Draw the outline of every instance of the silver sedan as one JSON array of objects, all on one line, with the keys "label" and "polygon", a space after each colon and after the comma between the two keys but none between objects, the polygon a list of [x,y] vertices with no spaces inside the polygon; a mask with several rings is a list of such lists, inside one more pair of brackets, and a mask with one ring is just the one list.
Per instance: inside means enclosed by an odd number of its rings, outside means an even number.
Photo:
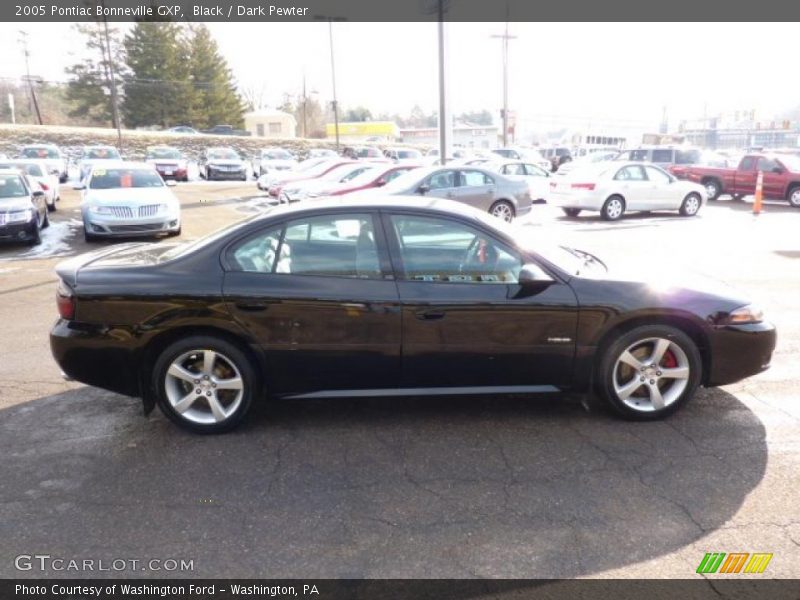
[{"label": "silver sedan", "polygon": [[451,199],[476,207],[508,222],[530,211],[532,207],[532,200],[527,182],[508,178],[492,170],[471,166],[438,167],[415,169],[397,178],[381,188],[381,194],[404,195],[420,195]]}]

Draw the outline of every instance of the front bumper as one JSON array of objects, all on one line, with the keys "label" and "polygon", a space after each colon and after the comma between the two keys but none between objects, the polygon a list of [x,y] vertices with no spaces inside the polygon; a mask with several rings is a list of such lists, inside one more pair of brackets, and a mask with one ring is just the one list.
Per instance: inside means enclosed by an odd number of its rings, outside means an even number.
[{"label": "front bumper", "polygon": [[209,180],[214,179],[216,180],[221,179],[233,179],[240,180],[247,177],[247,172],[245,168],[243,168],[233,171],[216,169],[212,167],[208,167],[207,176]]},{"label": "front bumper", "polygon": [[130,396],[139,396],[141,392],[137,374],[138,355],[131,348],[131,339],[115,330],[111,331],[103,327],[59,319],[52,328],[50,335],[51,352],[56,362],[66,376],[76,381]]},{"label": "front bumper", "polygon": [[181,226],[180,216],[174,214],[144,219],[131,219],[111,218],[101,215],[84,213],[84,227],[87,233],[98,237],[103,236],[111,237],[116,236],[122,237],[145,236],[177,232]]},{"label": "front bumper", "polygon": [[35,236],[37,226],[35,216],[33,221],[23,222],[0,225],[0,241],[27,241],[32,240]]},{"label": "front bumper", "polygon": [[776,328],[769,321],[753,324],[724,326],[717,329],[709,339],[709,350],[708,354],[710,367],[704,380],[705,386],[714,386],[730,384],[765,371],[769,368],[773,352],[776,346],[777,337]]}]

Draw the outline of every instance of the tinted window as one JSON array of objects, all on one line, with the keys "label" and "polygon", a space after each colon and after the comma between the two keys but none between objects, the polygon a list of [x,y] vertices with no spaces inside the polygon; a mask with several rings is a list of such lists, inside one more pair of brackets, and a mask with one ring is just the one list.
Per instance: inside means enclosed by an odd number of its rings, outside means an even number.
[{"label": "tinted window", "polygon": [[456,172],[451,170],[437,172],[428,178],[427,184],[431,190],[456,187]]},{"label": "tinted window", "polygon": [[375,239],[372,216],[363,214],[347,214],[304,218],[289,222],[280,249],[279,263],[282,270],[276,272],[304,275],[316,275],[361,278],[379,278],[381,273],[378,251]]},{"label": "tinted window", "polygon": [[59,158],[59,154],[55,149],[40,147],[30,147],[24,149],[22,153],[24,157],[29,158],[51,158],[49,159]]},{"label": "tinted window", "polygon": [[113,148],[93,148],[95,149],[90,149],[86,152],[85,157],[91,159],[113,159],[117,160],[121,158],[118,151]]},{"label": "tinted window", "polygon": [[701,156],[701,151],[694,149],[690,150],[676,150],[675,157],[675,164],[696,164],[700,162]]},{"label": "tinted window", "polygon": [[22,180],[19,176],[0,175],[0,198],[23,197],[29,195]]},{"label": "tinted window", "polygon": [[469,187],[489,185],[493,184],[493,180],[487,175],[480,171],[468,170],[464,170],[462,173],[461,186]]},{"label": "tinted window", "polygon": [[654,149],[652,152],[652,156],[651,161],[658,163],[672,163],[673,159],[673,151],[669,149]]},{"label": "tinted window", "polygon": [[408,280],[426,282],[465,283],[516,283],[521,266],[521,259],[517,254],[484,232],[462,223],[445,219],[398,215],[391,217],[394,230],[399,242],[403,270],[402,277]]},{"label": "tinted window", "polygon": [[232,251],[232,261],[234,270],[267,273],[274,272],[285,273],[290,260],[288,246],[281,250],[281,259],[276,263],[279,249],[282,227],[276,227],[256,235],[238,244]]},{"label": "tinted window", "polygon": [[741,170],[750,171],[755,169],[756,161],[756,157],[746,157],[742,159],[739,168]]},{"label": "tinted window", "polygon": [[772,172],[773,168],[774,169],[780,166],[778,164],[775,160],[762,157],[758,158],[758,165],[757,169],[766,173]]},{"label": "tinted window", "polygon": [[649,150],[640,149],[638,150],[633,150],[629,152],[627,160],[636,161],[645,161],[649,160]]},{"label": "tinted window", "polygon": [[669,184],[671,180],[670,176],[663,171],[659,169],[652,167],[647,166],[645,169],[647,176],[649,180],[655,183],[662,184]]},{"label": "tinted window", "polygon": [[147,169],[131,169],[118,168],[114,169],[96,169],[92,171],[89,188],[94,189],[129,188],[154,188],[164,186],[163,181],[156,171]]}]

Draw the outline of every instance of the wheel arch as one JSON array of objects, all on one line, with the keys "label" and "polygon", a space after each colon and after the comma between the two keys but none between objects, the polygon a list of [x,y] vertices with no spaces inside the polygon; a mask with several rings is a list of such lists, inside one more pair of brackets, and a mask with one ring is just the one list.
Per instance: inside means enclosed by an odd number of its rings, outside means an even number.
[{"label": "wheel arch", "polygon": [[154,391],[151,387],[151,380],[152,370],[160,354],[171,344],[183,338],[193,336],[206,336],[217,337],[237,346],[250,360],[259,377],[260,387],[259,394],[263,395],[266,390],[265,378],[266,366],[263,355],[250,343],[242,336],[221,327],[210,325],[195,326],[187,325],[169,329],[159,333],[149,340],[142,349],[138,363],[138,376],[140,392],[144,405],[145,414],[149,413],[155,406]]}]

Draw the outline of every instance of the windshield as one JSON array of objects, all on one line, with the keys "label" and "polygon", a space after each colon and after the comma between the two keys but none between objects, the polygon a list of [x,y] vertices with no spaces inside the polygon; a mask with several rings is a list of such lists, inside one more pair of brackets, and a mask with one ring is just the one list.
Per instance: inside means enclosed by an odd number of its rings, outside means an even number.
[{"label": "windshield", "polygon": [[117,168],[119,169],[97,169],[92,172],[91,181],[89,187],[93,189],[136,188],[154,188],[163,187],[163,181],[155,170],[143,169]]},{"label": "windshield", "polygon": [[383,168],[370,167],[353,176],[350,179],[346,180],[354,186],[367,185],[373,181],[384,172]]},{"label": "windshield", "polygon": [[9,198],[24,197],[28,196],[28,192],[20,176],[12,175],[0,175],[0,198]]},{"label": "windshield", "polygon": [[781,155],[778,159],[789,171],[794,172],[800,172],[800,158],[795,156],[787,155]]},{"label": "windshield", "polygon": [[91,159],[113,159],[118,160],[122,158],[116,148],[91,148],[86,151],[85,157]]},{"label": "windshield", "polygon": [[208,150],[208,158],[214,160],[240,160],[239,156],[234,150],[230,149],[217,149],[213,150]]},{"label": "windshield", "polygon": [[25,148],[22,152],[23,156],[27,158],[60,158],[59,154],[57,150],[51,148],[41,147],[31,147]]},{"label": "windshield", "polygon": [[158,148],[156,149],[151,149],[147,154],[146,159],[181,159],[181,153],[177,149],[169,148]]},{"label": "windshield", "polygon": [[268,150],[262,151],[262,158],[270,160],[290,160],[294,157],[287,151],[278,149],[279,150]]}]

